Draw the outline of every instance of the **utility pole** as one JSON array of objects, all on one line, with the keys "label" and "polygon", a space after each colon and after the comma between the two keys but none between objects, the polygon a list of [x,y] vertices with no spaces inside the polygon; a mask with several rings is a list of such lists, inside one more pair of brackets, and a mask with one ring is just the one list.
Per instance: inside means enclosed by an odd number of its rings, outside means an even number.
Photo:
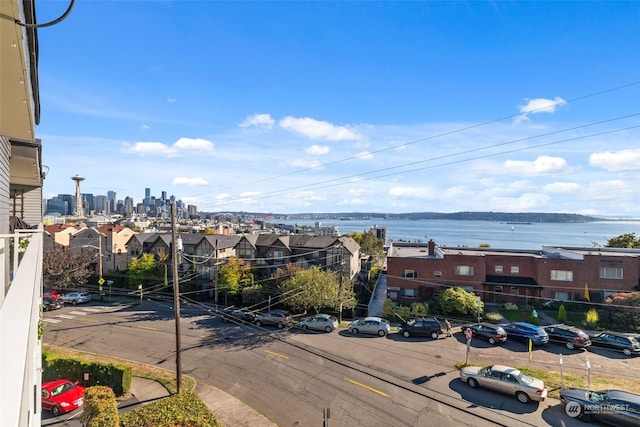
[{"label": "utility pole", "polygon": [[218,292],[218,260],[217,251],[218,239],[216,235],[215,239],[214,248],[214,300],[216,307],[216,311],[218,308],[219,297]]},{"label": "utility pole", "polygon": [[176,208],[175,203],[171,202],[172,245],[173,275],[174,307],[175,327],[176,351],[176,370],[177,392],[179,395],[181,391],[181,358],[180,349],[181,345],[180,334],[180,308],[179,293],[178,270],[178,256],[179,256],[176,237]]},{"label": "utility pole", "polygon": [[343,245],[341,241],[339,246],[340,250],[340,266],[339,289],[339,321],[341,324],[342,320],[343,300],[342,290],[343,286],[344,267],[343,252]]}]

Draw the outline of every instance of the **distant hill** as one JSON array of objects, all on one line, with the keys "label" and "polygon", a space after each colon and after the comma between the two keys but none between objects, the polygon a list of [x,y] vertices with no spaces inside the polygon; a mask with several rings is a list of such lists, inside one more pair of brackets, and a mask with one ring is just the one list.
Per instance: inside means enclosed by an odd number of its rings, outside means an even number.
[{"label": "distant hill", "polygon": [[580,223],[610,220],[606,218],[567,213],[520,213],[498,212],[457,212],[453,213],[421,212],[390,214],[359,212],[325,213],[308,213],[286,214],[262,213],[234,212],[226,212],[231,215],[242,216],[261,217],[271,221],[281,219],[298,220],[325,220],[329,219],[348,220],[386,219],[419,220],[429,219],[438,220],[462,220],[485,221],[494,221],[516,223]]}]

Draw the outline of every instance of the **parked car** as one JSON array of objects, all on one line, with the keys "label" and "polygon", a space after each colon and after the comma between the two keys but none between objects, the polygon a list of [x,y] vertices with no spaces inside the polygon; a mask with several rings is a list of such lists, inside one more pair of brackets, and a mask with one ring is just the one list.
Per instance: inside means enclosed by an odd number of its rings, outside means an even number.
[{"label": "parked car", "polygon": [[70,292],[62,295],[61,299],[62,299],[64,303],[70,303],[75,306],[77,304],[81,303],[85,303],[91,301],[91,295],[87,292]]},{"label": "parked car", "polygon": [[500,324],[500,325],[506,332],[509,338],[522,340],[526,342],[530,339],[534,345],[540,345],[548,343],[549,337],[543,327],[524,322],[514,322],[516,323]]},{"label": "parked car", "polygon": [[338,319],[334,316],[327,314],[320,313],[315,315],[306,317],[301,319],[299,323],[299,326],[304,329],[320,330],[324,330],[326,332],[331,332],[338,328],[339,324]]},{"label": "parked car", "polygon": [[380,336],[384,336],[390,334],[390,325],[388,320],[378,317],[367,317],[363,319],[358,319],[351,322],[348,327],[348,331],[353,334],[363,333],[366,334],[376,334]]},{"label": "parked car", "polygon": [[269,312],[263,313],[257,313],[255,316],[254,321],[257,326],[270,325],[277,325],[278,328],[281,329],[291,324],[291,317],[287,311],[281,310],[274,310]]},{"label": "parked car", "polygon": [[54,381],[43,383],[41,393],[42,409],[50,411],[56,416],[68,412],[72,411],[80,407],[84,404],[84,387],[79,386],[77,382],[72,382],[65,379],[60,379]]},{"label": "parked car", "polygon": [[478,323],[467,325],[461,326],[461,331],[464,332],[468,329],[470,329],[473,337],[478,337],[482,339],[486,340],[491,344],[495,344],[502,343],[506,341],[508,336],[507,332],[501,326],[485,322],[480,322],[482,323]]},{"label": "parked car", "polygon": [[43,311],[49,311],[59,309],[63,307],[64,303],[61,299],[57,299],[52,297],[43,297]]},{"label": "parked car", "polygon": [[561,405],[565,407],[565,412],[571,416],[586,421],[598,421],[615,426],[624,427],[635,427],[640,426],[640,395],[620,390],[589,391],[585,389],[569,388],[563,388],[560,392]]},{"label": "parked car", "polygon": [[583,348],[591,345],[591,341],[587,333],[577,327],[561,324],[545,326],[544,329],[549,336],[549,341],[563,343],[568,349]]},{"label": "parked car", "polygon": [[592,346],[605,348],[623,352],[625,355],[629,356],[635,354],[640,354],[640,342],[634,337],[615,332],[606,331],[590,336]]},{"label": "parked car", "polygon": [[220,317],[223,322],[228,322],[234,320],[238,320],[248,322],[254,322],[255,318],[255,314],[254,314],[242,309],[234,309],[230,310],[224,310]]},{"label": "parked car", "polygon": [[460,377],[462,381],[467,383],[470,387],[474,388],[479,386],[514,396],[522,403],[527,403],[532,400],[535,401],[543,401],[546,397],[548,392],[542,380],[533,378],[512,367],[500,365],[495,365],[486,367],[470,366],[462,368],[460,372]]},{"label": "parked car", "polygon": [[60,298],[62,294],[56,290],[52,289],[45,289],[43,292],[43,297],[49,297],[57,300],[60,299]]},{"label": "parked car", "polygon": [[406,338],[413,336],[429,336],[433,339],[438,339],[439,335],[443,334],[443,329],[441,324],[436,318],[416,318],[418,319],[413,319],[401,325],[398,331],[400,334]]}]

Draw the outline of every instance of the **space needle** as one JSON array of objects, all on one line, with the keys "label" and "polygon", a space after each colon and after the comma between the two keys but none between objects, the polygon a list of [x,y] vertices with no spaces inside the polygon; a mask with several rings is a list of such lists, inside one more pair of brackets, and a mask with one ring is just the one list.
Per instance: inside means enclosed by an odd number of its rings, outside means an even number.
[{"label": "space needle", "polygon": [[80,182],[84,180],[85,178],[81,176],[77,174],[71,178],[75,183],[76,189],[75,204],[75,208],[74,215],[78,217],[82,217],[84,216],[82,203],[82,199],[80,187]]}]

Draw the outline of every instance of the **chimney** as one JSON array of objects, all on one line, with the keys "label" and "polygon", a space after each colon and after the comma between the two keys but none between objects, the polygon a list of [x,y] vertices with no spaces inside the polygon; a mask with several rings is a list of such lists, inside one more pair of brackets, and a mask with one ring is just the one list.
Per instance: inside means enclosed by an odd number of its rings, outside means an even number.
[{"label": "chimney", "polygon": [[428,242],[428,255],[431,256],[435,256],[435,244],[433,240],[431,238]]}]

